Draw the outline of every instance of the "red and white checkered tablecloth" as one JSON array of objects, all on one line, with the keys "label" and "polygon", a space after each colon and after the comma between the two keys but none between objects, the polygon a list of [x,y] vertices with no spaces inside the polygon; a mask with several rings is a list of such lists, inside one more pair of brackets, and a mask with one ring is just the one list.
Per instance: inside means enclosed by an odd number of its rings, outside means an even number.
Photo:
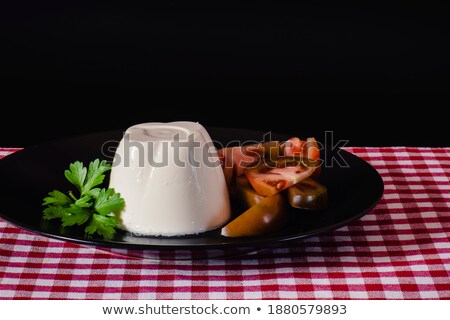
[{"label": "red and white checkered tablecloth", "polygon": [[[215,259],[204,261],[154,261],[117,256],[98,249],[46,238],[19,229],[0,219],[0,298],[7,299],[53,298],[64,299],[292,299],[450,299],[450,148],[411,148],[407,147],[367,148],[347,148],[370,163],[382,174],[385,185],[385,194],[376,208],[359,220],[326,235],[311,238],[287,247],[270,250],[256,256],[251,255],[232,259]],[[0,148],[0,158],[16,150]]]}]

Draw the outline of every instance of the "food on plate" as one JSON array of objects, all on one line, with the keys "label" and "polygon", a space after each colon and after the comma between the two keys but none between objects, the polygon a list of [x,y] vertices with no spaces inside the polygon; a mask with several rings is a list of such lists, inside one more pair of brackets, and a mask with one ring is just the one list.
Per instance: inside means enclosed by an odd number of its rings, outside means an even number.
[{"label": "food on plate", "polygon": [[284,157],[271,161],[263,161],[261,164],[254,168],[248,168],[245,170],[245,174],[251,184],[258,194],[265,196],[270,196],[282,191],[312,175],[316,167],[315,162],[311,162],[304,158],[288,157]]},{"label": "food on plate", "polygon": [[[282,144],[276,141],[272,142],[241,147],[224,148],[218,151],[223,166],[224,173],[227,177],[227,184],[230,190],[230,194],[235,196],[246,211],[222,228],[222,235],[229,237],[240,237],[261,235],[279,230],[287,220],[288,212],[286,205],[287,201],[294,208],[313,210],[320,210],[326,208],[328,195],[326,187],[316,181],[320,174],[320,154],[317,141],[313,138],[309,138],[305,141],[295,137]],[[277,211],[275,206],[279,206]]]},{"label": "food on plate", "polygon": [[242,206],[247,209],[254,205],[258,203],[265,198],[265,196],[258,194],[253,188],[246,177],[245,176],[241,176],[236,178],[236,196]]},{"label": "food on plate", "polygon": [[106,189],[98,187],[103,183],[105,177],[105,173],[111,169],[111,165],[104,161],[97,159],[90,163],[88,168],[84,167],[83,163],[78,161],[70,164],[69,169],[64,172],[66,178],[70,183],[76,187],[76,191],[63,192],[56,190],[49,192],[49,196],[45,198],[43,204],[46,208],[43,211],[43,220],[61,219],[63,228],[77,225],[84,227],[85,233],[89,236],[97,233],[106,239],[112,238],[115,234],[117,221],[116,216],[124,207],[124,200],[121,195],[111,188]]},{"label": "food on plate", "polygon": [[287,189],[288,195],[288,199],[291,206],[295,208],[317,210],[326,209],[328,202],[328,197],[327,188],[321,184],[310,178],[308,178],[295,185]]},{"label": "food on plate", "polygon": [[[293,156],[298,156],[306,158],[312,161],[320,161],[320,152],[318,144],[315,138],[307,138],[307,140],[303,141],[296,137],[295,137],[288,140],[282,145],[280,147],[284,156],[292,157]],[[317,178],[320,176],[322,167],[318,164],[312,176],[313,178]]]},{"label": "food on plate", "polygon": [[223,167],[224,174],[229,187],[237,176],[238,177],[244,174],[245,168],[252,166],[264,156],[275,157],[279,156],[280,146],[278,141],[270,141],[262,143],[254,144],[244,146],[240,146],[218,149],[218,155]]},{"label": "food on plate", "polygon": [[221,166],[208,165],[203,159],[205,147],[209,149],[210,162],[218,161],[217,152],[206,129],[198,123],[190,122],[173,122],[171,123],[146,123],[133,126],[127,130],[116,151],[115,160],[110,179],[110,186],[120,192],[127,203],[118,218],[120,228],[138,234],[160,236],[172,236],[196,234],[221,227],[230,219],[230,205],[227,187]]},{"label": "food on plate", "polygon": [[270,197],[266,197],[241,214],[221,229],[221,235],[228,237],[240,237],[261,235],[279,230],[285,223],[287,218],[286,211],[286,199],[280,194],[276,194]]},{"label": "food on plate", "polygon": [[319,148],[317,142],[314,138],[307,138],[307,140],[303,141],[296,137],[295,137],[286,141],[281,147],[283,150],[283,155],[289,157],[294,156],[298,156],[307,158],[313,161],[320,160],[320,153]]},{"label": "food on plate", "polygon": [[[320,173],[320,155],[318,145],[313,137],[304,141],[294,137],[283,143],[273,141],[216,150],[206,129],[198,123],[188,122],[173,122],[169,123],[142,123],[127,129],[116,150],[113,165],[98,159],[90,163],[87,169],[79,160],[71,164],[65,175],[68,181],[76,187],[75,191],[62,192],[54,189],[44,200],[43,220],[60,219],[63,227],[82,226],[87,236],[97,234],[110,240],[118,228],[141,235],[158,236],[180,236],[196,234],[220,228],[221,235],[228,237],[241,237],[258,236],[278,231],[287,223],[289,214],[297,209],[318,210],[327,208],[328,195],[327,188],[316,180]],[[109,188],[101,188],[105,175],[111,169]],[[230,194],[234,209],[241,213],[231,219]]]}]

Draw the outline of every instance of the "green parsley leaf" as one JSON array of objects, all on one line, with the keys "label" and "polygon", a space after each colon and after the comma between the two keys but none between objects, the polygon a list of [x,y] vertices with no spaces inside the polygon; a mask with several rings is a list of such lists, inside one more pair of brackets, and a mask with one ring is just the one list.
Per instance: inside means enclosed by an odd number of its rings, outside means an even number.
[{"label": "green parsley leaf", "polygon": [[82,194],[83,187],[87,173],[87,169],[84,167],[82,162],[77,161],[71,164],[70,163],[69,169],[71,170],[65,170],[64,174],[67,179],[70,182],[77,187],[77,188]]},{"label": "green parsley leaf", "polygon": [[98,158],[96,160],[90,163],[89,166],[85,183],[83,187],[82,188],[82,195],[85,194],[94,187],[102,183],[105,177],[104,173],[109,170],[111,169],[111,165],[104,160],[100,162]]},{"label": "green parsley leaf", "polygon": [[91,221],[85,229],[85,232],[90,235],[97,233],[102,236],[106,239],[110,239],[114,236],[115,232],[115,227],[117,223],[115,216],[105,216],[98,214],[93,214]]},{"label": "green parsley leaf", "polygon": [[43,205],[51,205],[60,206],[72,203],[72,200],[63,193],[57,190],[53,190],[55,191],[49,192],[49,195],[51,196],[44,198],[44,202]]},{"label": "green parsley leaf", "polygon": [[75,201],[75,205],[76,205],[83,208],[87,208],[92,206],[93,204],[93,203],[88,201],[92,200],[92,197],[88,195],[87,195],[80,198]]},{"label": "green parsley leaf", "polygon": [[62,218],[62,217],[65,213],[65,209],[61,206],[49,206],[43,210],[43,219],[45,220],[49,220],[58,218]]},{"label": "green parsley leaf", "polygon": [[62,225],[63,227],[77,225],[81,225],[88,221],[91,216],[91,211],[85,208],[80,207],[74,204],[73,204],[68,208],[66,209],[62,217]]},{"label": "green parsley leaf", "polygon": [[43,205],[47,206],[43,211],[43,220],[60,219],[63,227],[76,226],[84,226],[86,235],[92,235],[96,233],[108,240],[114,236],[117,223],[117,219],[115,215],[124,207],[125,203],[123,198],[111,188],[106,189],[97,187],[103,183],[105,177],[104,173],[111,169],[111,165],[104,161],[97,159],[89,163],[89,168],[84,167],[82,162],[77,161],[69,165],[69,170],[65,170],[64,174],[68,181],[72,183],[79,191],[78,198],[71,189],[66,193],[56,190],[50,192],[48,197],[44,198]]},{"label": "green parsley leaf", "polygon": [[91,196],[93,198],[98,198],[99,194],[101,189],[99,188],[94,188],[90,190],[85,194]]},{"label": "green parsley leaf", "polygon": [[125,204],[124,199],[120,197],[120,193],[115,193],[115,190],[111,188],[107,189],[101,189],[97,198],[94,205],[95,210],[101,215],[105,216],[111,213],[116,213],[123,209]]}]

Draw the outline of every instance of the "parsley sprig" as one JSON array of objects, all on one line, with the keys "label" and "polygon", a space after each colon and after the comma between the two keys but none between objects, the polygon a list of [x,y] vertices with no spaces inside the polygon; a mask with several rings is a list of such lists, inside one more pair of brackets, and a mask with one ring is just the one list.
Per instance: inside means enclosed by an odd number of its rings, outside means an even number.
[{"label": "parsley sprig", "polygon": [[111,239],[114,235],[116,231],[117,220],[116,216],[123,208],[125,203],[123,198],[111,188],[99,188],[98,186],[103,183],[105,177],[104,173],[111,169],[111,165],[104,161],[97,159],[90,163],[88,168],[84,167],[83,163],[78,161],[70,164],[69,169],[64,172],[66,179],[77,188],[77,192],[69,191],[66,193],[56,190],[49,192],[49,196],[43,199],[43,206],[47,206],[43,211],[43,220],[60,219],[62,222],[62,227],[67,227],[76,225],[85,227],[85,233],[89,236],[96,233],[102,236],[106,239]]}]

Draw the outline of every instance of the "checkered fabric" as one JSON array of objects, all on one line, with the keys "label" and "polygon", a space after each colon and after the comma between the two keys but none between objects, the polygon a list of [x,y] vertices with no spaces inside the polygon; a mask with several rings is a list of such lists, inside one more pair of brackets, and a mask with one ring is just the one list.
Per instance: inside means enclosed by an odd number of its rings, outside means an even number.
[{"label": "checkered fabric", "polygon": [[[285,247],[266,251],[259,254],[230,259],[213,259],[205,261],[153,261],[120,256],[99,249],[46,238],[21,230],[0,219],[0,299],[15,299],[55,298],[64,299],[298,299],[450,299],[450,148],[408,148],[404,147],[372,148],[353,148],[346,149],[372,164],[382,176],[385,184],[385,194],[377,207],[359,220],[332,232],[300,242],[294,242]],[[18,149],[0,149],[1,158]]]}]

